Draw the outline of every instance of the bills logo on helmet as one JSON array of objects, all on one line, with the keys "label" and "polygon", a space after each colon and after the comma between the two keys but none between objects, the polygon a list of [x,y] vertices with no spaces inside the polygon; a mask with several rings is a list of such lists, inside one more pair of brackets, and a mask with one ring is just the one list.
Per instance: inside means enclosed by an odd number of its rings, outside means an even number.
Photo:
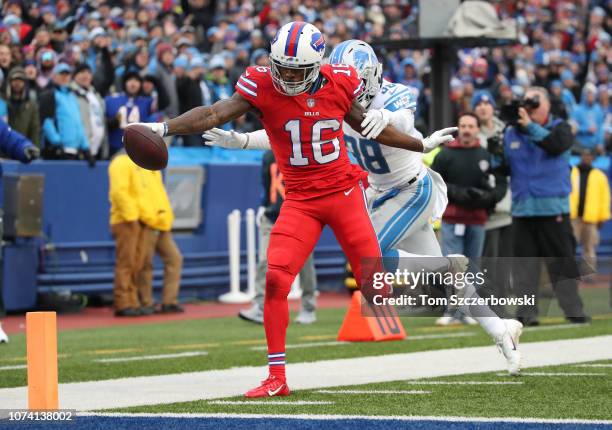
[{"label": "bills logo on helmet", "polygon": [[271,40],[271,45],[275,44],[278,39],[279,35],[279,33],[281,32],[277,31],[272,41]]},{"label": "bills logo on helmet", "polygon": [[317,52],[319,52],[325,49],[325,41],[323,35],[320,33],[314,33],[313,35],[312,33],[311,43],[311,47]]}]

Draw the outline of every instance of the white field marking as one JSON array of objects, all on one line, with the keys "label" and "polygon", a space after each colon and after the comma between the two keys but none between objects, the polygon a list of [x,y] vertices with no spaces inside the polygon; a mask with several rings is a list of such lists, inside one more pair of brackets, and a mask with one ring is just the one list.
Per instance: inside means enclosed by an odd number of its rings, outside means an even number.
[{"label": "white field marking", "polygon": [[165,418],[196,419],[209,418],[248,419],[284,419],[307,420],[361,420],[384,421],[390,420],[397,421],[425,421],[448,422],[497,422],[520,423],[565,424],[612,424],[612,420],[592,420],[570,419],[551,419],[516,417],[485,417],[439,416],[406,416],[354,415],[302,414],[249,414],[227,413],[106,413],[78,412],[76,416],[111,417],[120,417]]},{"label": "white field marking", "polygon": [[13,365],[11,366],[4,366],[0,367],[0,371],[7,370],[14,370],[23,369],[27,368],[27,365]]},{"label": "white field marking", "polygon": [[415,390],[317,390],[316,393],[327,394],[431,394],[431,391]]},{"label": "white field marking", "polygon": [[608,368],[612,367],[612,363],[602,363],[598,364],[589,364],[575,365],[574,367],[596,368]]},{"label": "white field marking", "polygon": [[248,401],[249,400],[241,401],[217,400],[207,401],[208,404],[217,405],[272,405],[296,405],[300,406],[303,405],[329,405],[336,403],[332,401],[271,401],[258,401],[254,400]]},{"label": "white field marking", "polygon": [[[457,333],[437,334],[433,334],[412,336],[408,336],[405,340],[406,341],[433,339],[452,338],[475,336],[478,333],[468,332],[459,332]],[[327,342],[311,342],[286,345],[286,349],[292,349],[307,348],[323,346],[337,346],[353,344],[357,344],[360,342],[332,341]],[[263,351],[267,350],[267,346],[255,346],[250,348],[252,351]]]},{"label": "white field marking", "polygon": [[583,328],[590,327],[590,324],[578,324],[564,323],[566,324],[545,325],[539,326],[525,327],[521,330],[526,331],[544,331],[548,330],[567,329],[578,329]]},{"label": "white field marking", "polygon": [[[305,362],[290,364],[287,370],[290,387],[295,390],[337,388],[348,384],[355,385],[502,371],[506,371],[506,361],[492,344],[488,346],[422,351],[418,352]],[[63,409],[98,410],[123,407],[153,405],[200,400],[219,399],[241,395],[266,375],[265,357],[262,353],[260,366],[236,367],[227,369],[152,376],[145,376],[60,384],[59,397]],[[520,347],[523,354],[523,368],[592,362],[612,359],[612,335],[550,341],[522,343]],[[7,409],[27,409],[27,387],[0,388],[0,405]],[[348,378],[346,369],[352,369]]]},{"label": "white field marking", "polygon": [[[524,383],[520,381],[437,381],[415,380],[411,380],[409,381],[404,381],[408,384],[419,385],[521,385]],[[505,376],[507,374],[502,374]]]},{"label": "white field marking", "polygon": [[170,354],[150,355],[140,356],[122,357],[99,359],[93,360],[94,362],[103,363],[129,362],[130,361],[153,360],[164,359],[179,358],[199,356],[203,356],[208,354],[208,352],[202,351],[192,351],[182,353]]},{"label": "white field marking", "polygon": [[[597,373],[575,372],[521,372],[521,376],[530,376],[563,377],[586,376],[606,376],[606,373]],[[507,376],[507,374],[503,373],[497,373],[496,376]]]}]

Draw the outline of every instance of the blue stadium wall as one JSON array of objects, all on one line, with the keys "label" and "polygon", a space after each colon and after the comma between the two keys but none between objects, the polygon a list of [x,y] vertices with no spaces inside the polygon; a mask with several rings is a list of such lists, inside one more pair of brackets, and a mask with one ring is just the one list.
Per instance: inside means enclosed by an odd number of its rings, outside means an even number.
[{"label": "blue stadium wall", "polygon": [[[21,310],[35,307],[37,292],[68,291],[91,294],[112,292],[114,248],[109,228],[109,214],[107,162],[101,162],[91,169],[83,162],[63,161],[45,161],[25,165],[14,162],[2,162],[3,174],[43,173],[45,177],[43,220],[44,237],[39,239],[18,239],[3,248],[4,262],[3,284],[5,303],[8,310]],[[239,157],[207,153],[203,157],[201,151],[179,148],[171,152],[172,165],[203,165],[205,173],[202,201],[203,221],[195,231],[175,233],[175,237],[185,259],[182,286],[182,298],[211,299],[226,291],[229,283],[228,269],[226,217],[234,209],[244,210],[258,207],[261,196],[261,181],[260,152]],[[324,289],[343,288],[344,258],[332,233],[327,228],[316,248],[315,257],[320,286]],[[607,223],[603,230],[599,253],[608,256],[612,255],[612,223]],[[242,237],[242,286],[246,284],[245,232],[243,222]],[[156,260],[154,286],[156,291],[160,291],[162,278],[161,264]],[[599,158],[597,166],[608,172],[608,158]]]},{"label": "blue stadium wall", "polygon": [[[45,176],[43,211],[43,239],[19,239],[4,246],[4,297],[8,311],[34,307],[37,292],[64,291],[91,293],[112,293],[114,247],[109,227],[108,162],[100,162],[92,169],[85,162],[69,161],[44,161],[25,165],[10,161],[2,163],[3,175],[39,173]],[[199,163],[203,165],[205,182],[202,195],[202,224],[193,231],[175,233],[175,238],[185,258],[182,285],[182,297],[213,298],[227,290],[229,283],[227,245],[227,215],[234,209],[258,208],[262,193],[260,160],[261,153],[251,154],[250,158],[232,159],[202,157],[186,148],[172,153],[172,165],[192,165]],[[319,241],[315,255],[321,286],[325,288],[341,288],[344,269],[343,256],[331,231],[327,228]],[[242,285],[246,287],[246,234],[242,221]],[[156,260],[154,288],[160,291],[162,275],[160,262]]]}]

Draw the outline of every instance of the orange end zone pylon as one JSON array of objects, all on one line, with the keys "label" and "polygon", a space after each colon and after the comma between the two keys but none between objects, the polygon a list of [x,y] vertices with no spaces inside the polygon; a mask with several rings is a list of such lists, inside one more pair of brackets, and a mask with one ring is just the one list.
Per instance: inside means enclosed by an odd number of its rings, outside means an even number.
[{"label": "orange end zone pylon", "polygon": [[27,312],[26,317],[27,360],[28,394],[28,409],[33,410],[53,410],[58,409],[58,381],[57,358],[57,325],[55,312]]},{"label": "orange end zone pylon", "polygon": [[378,306],[371,308],[372,315],[378,315],[376,316],[366,317],[362,315],[362,296],[361,292],[357,291],[352,296],[351,303],[337,337],[338,341],[376,341],[399,340],[406,338],[406,334],[402,324],[393,307],[386,307]]}]

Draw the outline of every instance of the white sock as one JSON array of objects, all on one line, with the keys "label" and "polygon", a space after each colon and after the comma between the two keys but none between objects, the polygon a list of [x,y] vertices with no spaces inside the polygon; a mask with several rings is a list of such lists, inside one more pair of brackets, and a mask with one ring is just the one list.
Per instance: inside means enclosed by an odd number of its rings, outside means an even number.
[{"label": "white sock", "polygon": [[[484,305],[478,306],[460,306],[459,309],[462,313],[475,319],[479,324],[488,334],[494,338],[501,337],[506,331],[506,326],[503,320],[496,315],[488,306]],[[462,297],[473,298],[480,298],[475,288],[471,283],[467,283],[459,295]]]}]

